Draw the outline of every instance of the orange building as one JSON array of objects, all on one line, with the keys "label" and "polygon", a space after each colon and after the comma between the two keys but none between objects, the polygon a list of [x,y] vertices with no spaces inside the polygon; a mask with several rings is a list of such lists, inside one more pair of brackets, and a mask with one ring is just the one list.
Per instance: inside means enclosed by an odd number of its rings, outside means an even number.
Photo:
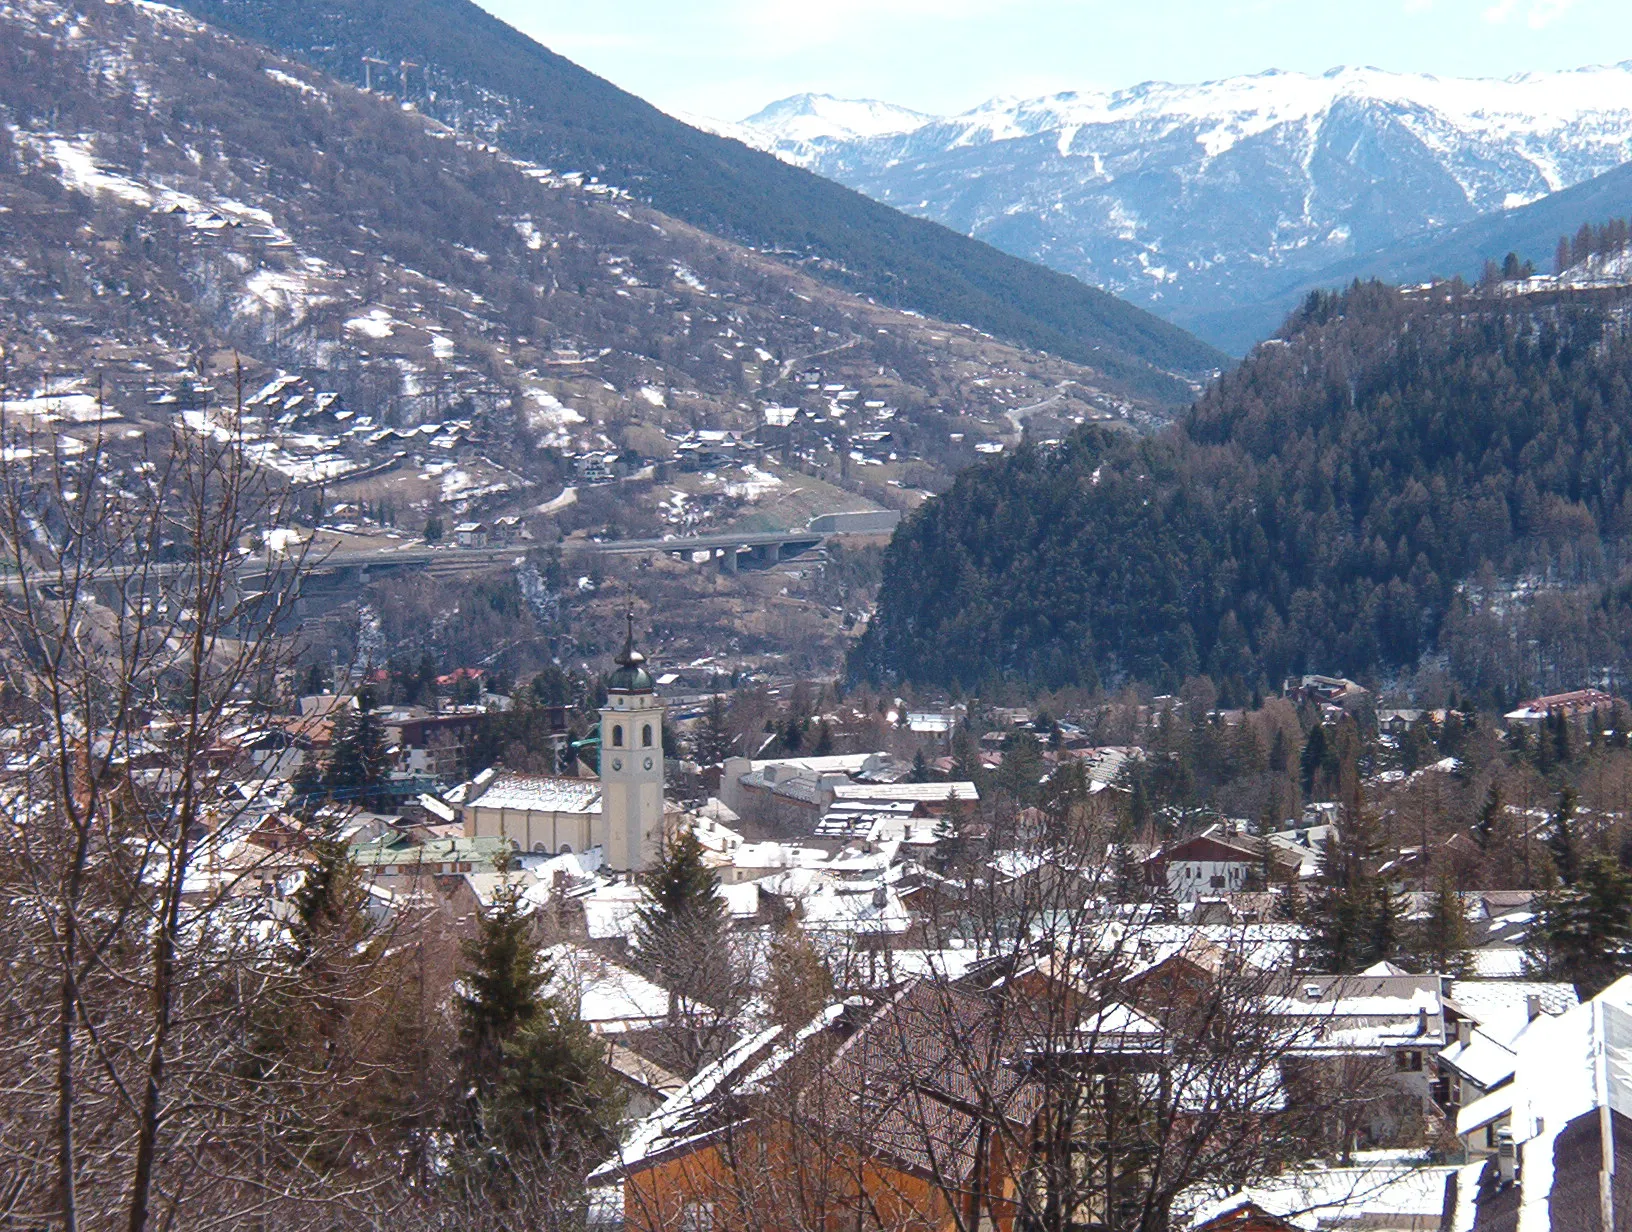
[{"label": "orange building", "polygon": [[619,1158],[602,1166],[591,1183],[622,1181],[626,1227],[633,1232],[708,1232],[719,1229],[939,1232],[959,1227],[1011,1232],[1016,1218],[1016,1181],[1040,1098],[1019,1068],[990,1065],[994,1050],[1012,1055],[1019,1038],[1007,1029],[995,1001],[928,981],[914,983],[878,1010],[838,1005],[798,1033],[774,1028],[745,1040],[647,1120]]}]

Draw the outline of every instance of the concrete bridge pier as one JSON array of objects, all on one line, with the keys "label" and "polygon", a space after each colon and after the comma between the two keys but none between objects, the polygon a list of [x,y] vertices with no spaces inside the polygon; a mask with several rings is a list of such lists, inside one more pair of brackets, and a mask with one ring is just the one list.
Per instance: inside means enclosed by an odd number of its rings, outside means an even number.
[{"label": "concrete bridge pier", "polygon": [[738,550],[733,547],[723,550],[719,559],[720,571],[725,574],[734,575],[739,572]]}]

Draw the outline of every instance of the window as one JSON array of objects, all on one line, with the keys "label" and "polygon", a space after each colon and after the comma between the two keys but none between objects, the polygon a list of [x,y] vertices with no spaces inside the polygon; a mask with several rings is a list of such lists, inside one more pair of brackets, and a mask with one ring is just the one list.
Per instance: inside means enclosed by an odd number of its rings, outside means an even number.
[{"label": "window", "polygon": [[1221,889],[1225,887],[1225,877],[1221,875],[1213,875],[1210,880],[1210,884],[1211,888],[1216,888]]},{"label": "window", "polygon": [[623,743],[623,729],[621,725],[614,725],[612,729],[612,743],[614,747],[622,747]]},{"label": "window", "polygon": [[653,730],[651,724],[645,724],[642,730],[642,743],[643,747],[652,747],[653,741]]},{"label": "window", "polygon": [[1420,1072],[1423,1067],[1423,1060],[1421,1051],[1403,1051],[1396,1053],[1396,1067],[1398,1071]]}]

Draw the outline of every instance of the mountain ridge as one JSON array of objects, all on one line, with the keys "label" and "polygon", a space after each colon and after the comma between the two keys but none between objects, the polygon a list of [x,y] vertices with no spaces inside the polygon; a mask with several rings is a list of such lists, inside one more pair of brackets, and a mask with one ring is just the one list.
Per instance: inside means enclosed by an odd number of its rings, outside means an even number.
[{"label": "mountain ridge", "polygon": [[780,156],[893,204],[1104,287],[1240,353],[1279,320],[1261,306],[1330,267],[1584,183],[1632,159],[1632,62],[1499,80],[1444,78],[1343,67],[1318,76],[1276,70],[1193,85],[1149,81],[1120,91],[1077,91],[1026,99],[993,100],[955,116],[935,117],[906,131],[866,138],[821,130],[819,109],[796,122],[783,108],[774,126],[760,125],[757,139]]},{"label": "mountain ridge", "polygon": [[465,0],[180,0],[183,8],[202,19],[307,62],[343,80],[362,77],[363,56],[424,66],[412,101],[458,128],[540,164],[597,175],[667,213],[729,239],[794,259],[823,280],[883,303],[974,326],[998,337],[1096,366],[1131,392],[1181,405],[1192,395],[1192,379],[1217,369],[1224,356],[1169,323],[1083,283],[905,214],[735,142],[692,128],[533,41]]}]

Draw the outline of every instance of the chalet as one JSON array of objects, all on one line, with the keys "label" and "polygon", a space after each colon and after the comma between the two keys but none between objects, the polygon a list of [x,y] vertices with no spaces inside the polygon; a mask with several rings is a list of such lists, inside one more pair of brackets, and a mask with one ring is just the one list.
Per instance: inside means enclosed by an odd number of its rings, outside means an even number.
[{"label": "chalet", "polygon": [[508,515],[496,519],[492,527],[491,539],[494,544],[502,546],[513,544],[527,536],[522,517],[514,515]]},{"label": "chalet", "polygon": [[[1006,1143],[1026,1138],[1040,1101],[1024,1065],[1005,1065],[977,1072],[970,1067],[989,1054],[1021,1058],[1025,1046],[1011,1020],[982,995],[916,980],[875,1012],[851,1003],[831,1007],[801,1030],[773,1027],[748,1036],[638,1126],[617,1156],[593,1172],[590,1183],[622,1185],[624,1227],[634,1232],[710,1227],[787,1228],[873,1226],[940,1232],[975,1227],[1010,1232],[1016,1227],[1019,1162],[1006,1159]],[[992,1135],[970,1102],[972,1097],[1001,1110],[1016,1132]]]},{"label": "chalet", "polygon": [[1156,852],[1144,862],[1146,883],[1166,890],[1182,903],[1205,896],[1264,887],[1264,883],[1297,879],[1301,864],[1298,856],[1281,845],[1256,836],[1227,833],[1216,829]]},{"label": "chalet", "polygon": [[[1457,1117],[1462,1110],[1496,1095],[1496,1102],[1486,1103],[1486,1111],[1496,1107],[1516,1075],[1518,1049],[1536,1022],[1546,1016],[1562,1014],[1579,1003],[1571,984],[1497,980],[1456,981],[1451,987],[1451,1002],[1459,1013],[1454,1023],[1455,1040],[1434,1058],[1439,1079],[1437,1097],[1450,1116]],[[1485,1118],[1482,1135],[1470,1133],[1467,1145],[1470,1155],[1493,1152],[1497,1147],[1496,1133],[1505,1123],[1505,1117]]]},{"label": "chalet", "polygon": [[489,541],[489,531],[487,526],[480,522],[464,522],[456,525],[453,532],[456,545],[465,548],[479,548],[487,546]]},{"label": "chalet", "polygon": [[1456,1224],[1476,1232],[1506,1232],[1511,1229],[1546,1228],[1604,1232],[1632,1225],[1632,1077],[1626,1066],[1627,1049],[1632,1045],[1632,977],[1624,977],[1592,999],[1556,1016],[1543,1015],[1531,1024],[1516,1049],[1515,1075],[1505,1094],[1498,1092],[1462,1109],[1456,1127],[1465,1140],[1484,1131],[1493,1121],[1505,1120],[1506,1128],[1498,1131],[1496,1156],[1485,1161],[1475,1192],[1476,1218]]},{"label": "chalet", "polygon": [[1615,700],[1610,694],[1596,689],[1584,689],[1531,699],[1503,717],[1508,726],[1523,726],[1533,730],[1554,714],[1559,714],[1573,724],[1584,726],[1594,714],[1606,719],[1614,710]]}]

